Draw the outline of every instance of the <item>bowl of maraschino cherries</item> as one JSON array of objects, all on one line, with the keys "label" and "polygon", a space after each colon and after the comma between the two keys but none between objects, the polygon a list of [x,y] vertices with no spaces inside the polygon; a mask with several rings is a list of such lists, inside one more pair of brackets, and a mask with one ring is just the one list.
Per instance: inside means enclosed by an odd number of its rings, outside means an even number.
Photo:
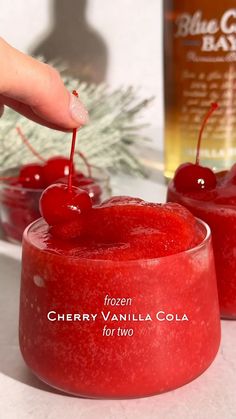
[{"label": "bowl of maraschino cherries", "polygon": [[176,171],[173,179],[169,184],[167,197],[167,201],[177,202],[185,206],[197,217],[205,221],[210,227],[212,231],[213,244],[218,285],[219,299],[222,318],[236,319],[236,163],[228,170],[215,173],[210,168],[201,166],[199,162],[199,156],[202,133],[208,119],[214,111],[218,108],[218,104],[213,103],[210,108],[203,121],[199,134],[196,159],[196,163],[185,163],[179,166]]},{"label": "bowl of maraschino cherries", "polygon": [[[70,159],[60,155],[51,157],[46,159],[38,153],[32,146],[19,127],[17,127],[17,131],[26,147],[30,149],[33,157],[39,160],[2,171],[0,175],[0,217],[1,227],[4,237],[11,242],[21,242],[24,229],[32,222],[40,217],[39,206],[39,200],[43,190],[52,184],[59,182],[67,185],[70,165]],[[84,155],[77,150],[74,154],[78,154],[78,163],[72,163],[72,185],[80,188],[89,193],[93,206],[98,204],[110,196],[109,176],[106,170],[89,164]]]}]

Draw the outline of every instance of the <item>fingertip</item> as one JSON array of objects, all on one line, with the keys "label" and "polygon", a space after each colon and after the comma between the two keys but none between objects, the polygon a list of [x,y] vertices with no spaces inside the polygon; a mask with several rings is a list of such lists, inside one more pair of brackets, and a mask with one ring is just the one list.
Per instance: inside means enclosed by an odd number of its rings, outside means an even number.
[{"label": "fingertip", "polygon": [[38,103],[32,107],[33,111],[39,116],[44,118],[51,123],[58,125],[64,130],[68,130],[79,127],[88,123],[89,118],[87,109],[85,107],[78,96],[69,92],[64,83],[59,72],[54,68],[47,64],[43,63],[45,67],[47,76],[47,87],[45,86],[44,98],[40,97]]},{"label": "fingertip", "polygon": [[70,98],[69,111],[72,118],[78,125],[79,126],[87,124],[89,120],[89,117],[88,112],[86,108],[80,99],[79,96],[74,94],[75,93],[70,93]]}]

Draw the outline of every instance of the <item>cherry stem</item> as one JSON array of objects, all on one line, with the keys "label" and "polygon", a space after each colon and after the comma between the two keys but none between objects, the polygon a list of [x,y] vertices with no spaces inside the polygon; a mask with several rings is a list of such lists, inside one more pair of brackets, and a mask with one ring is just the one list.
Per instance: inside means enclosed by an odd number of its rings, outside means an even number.
[{"label": "cherry stem", "polygon": [[200,149],[202,137],[203,132],[208,120],[215,110],[217,110],[219,107],[218,103],[213,103],[212,102],[211,107],[205,116],[202,123],[199,134],[197,146],[196,162],[194,163],[197,165],[199,165],[200,157]]},{"label": "cherry stem", "polygon": [[[72,139],[70,157],[69,173],[68,180],[68,191],[70,192],[72,189],[72,185],[73,167],[73,162],[74,158],[75,148],[77,133],[77,128],[74,128],[72,132]],[[73,90],[72,93],[74,96],[78,97],[78,92],[75,90]]]},{"label": "cherry stem", "polygon": [[77,153],[83,161],[88,171],[88,177],[92,177],[92,170],[91,166],[88,161],[84,154],[81,151],[77,150]]},{"label": "cherry stem", "polygon": [[45,160],[34,148],[30,143],[29,141],[24,134],[22,130],[18,125],[16,128],[16,130],[20,137],[23,143],[24,143],[34,156],[35,156],[40,160],[43,162],[46,162],[46,158]]},{"label": "cherry stem", "polygon": [[75,146],[77,133],[77,128],[75,128],[74,130],[73,128],[72,141],[71,147],[70,160],[69,170],[68,183],[68,189],[70,192],[72,188],[72,184],[73,168],[73,163],[75,150]]},{"label": "cherry stem", "polygon": [[5,180],[16,180],[19,178],[15,176],[16,177],[8,176],[2,176],[4,177],[0,177],[0,181]]}]

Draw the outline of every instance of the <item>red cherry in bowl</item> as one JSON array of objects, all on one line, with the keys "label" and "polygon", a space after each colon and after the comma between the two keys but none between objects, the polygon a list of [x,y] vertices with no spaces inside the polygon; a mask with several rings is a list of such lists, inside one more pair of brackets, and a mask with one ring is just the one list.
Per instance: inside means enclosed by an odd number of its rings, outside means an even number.
[{"label": "red cherry in bowl", "polygon": [[19,173],[19,180],[21,184],[24,188],[35,189],[43,189],[45,185],[44,174],[44,168],[42,165],[38,164],[34,163],[36,164],[27,164],[23,166],[22,167]]},{"label": "red cherry in bowl", "polygon": [[199,164],[187,163],[183,163],[185,164],[180,165],[176,171],[173,181],[175,187],[178,192],[182,192],[184,193],[196,191],[203,190],[203,189],[208,190],[214,189],[216,185],[216,177],[213,171],[209,168],[200,166]]},{"label": "red cherry in bowl", "polygon": [[[49,185],[53,184],[54,182],[63,177],[69,175],[70,161],[69,159],[62,156],[57,156],[49,159],[47,161],[44,166],[44,176],[46,184]],[[74,166],[73,167],[72,174],[75,171]]]},{"label": "red cherry in bowl", "polygon": [[40,200],[40,212],[42,216],[48,224],[52,226],[58,224],[69,221],[75,219],[79,215],[91,209],[92,205],[91,200],[87,192],[83,190],[73,186],[69,189],[67,185],[58,183],[51,185],[43,191]]}]

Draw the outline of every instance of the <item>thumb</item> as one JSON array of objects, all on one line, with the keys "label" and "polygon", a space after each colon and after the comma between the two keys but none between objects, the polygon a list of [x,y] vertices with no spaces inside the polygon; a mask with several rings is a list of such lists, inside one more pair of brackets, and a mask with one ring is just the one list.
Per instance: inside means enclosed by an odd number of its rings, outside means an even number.
[{"label": "thumb", "polygon": [[1,58],[0,79],[0,105],[7,105],[31,119],[44,125],[58,129],[67,130],[81,126],[88,122],[88,112],[78,97],[70,93],[66,88],[59,74],[55,69],[48,65],[40,62],[20,52],[5,42],[4,40],[0,39],[0,54]]}]

